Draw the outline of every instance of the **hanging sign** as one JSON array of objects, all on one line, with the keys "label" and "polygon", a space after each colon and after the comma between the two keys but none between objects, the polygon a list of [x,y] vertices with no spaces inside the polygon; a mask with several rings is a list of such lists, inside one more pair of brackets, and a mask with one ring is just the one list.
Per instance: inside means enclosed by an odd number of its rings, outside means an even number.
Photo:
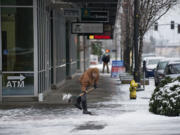
[{"label": "hanging sign", "polygon": [[99,33],[103,33],[103,23],[72,23],[72,28],[71,26],[72,30],[72,34],[88,34]]}]

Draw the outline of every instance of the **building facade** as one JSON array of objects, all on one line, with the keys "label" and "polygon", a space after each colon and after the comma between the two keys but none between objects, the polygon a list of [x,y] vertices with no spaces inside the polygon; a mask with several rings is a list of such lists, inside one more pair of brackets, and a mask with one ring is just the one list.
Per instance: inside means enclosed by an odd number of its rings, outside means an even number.
[{"label": "building facade", "polygon": [[79,36],[75,34],[71,34],[71,22],[76,20],[78,18],[69,18],[65,17],[62,11],[64,7],[59,7],[53,3],[49,0],[0,0],[0,59],[1,59],[0,68],[1,73],[0,76],[0,100],[2,101],[10,100],[14,98],[20,99],[20,97],[24,97],[36,99],[40,93],[44,93],[49,90],[53,87],[57,87],[61,85],[67,78],[71,78],[77,71],[79,67],[80,70],[80,63],[81,59],[80,55],[79,46],[80,43]]},{"label": "building facade", "polygon": [[[179,53],[180,41],[180,37],[179,39],[180,33],[180,5],[178,4],[173,7],[163,16],[157,21],[156,25],[152,26],[148,32],[146,34],[144,38],[144,45],[145,43],[144,49],[147,50],[145,53],[154,53],[157,55],[160,55],[168,57],[180,57]],[[149,50],[149,52],[147,51]]]}]

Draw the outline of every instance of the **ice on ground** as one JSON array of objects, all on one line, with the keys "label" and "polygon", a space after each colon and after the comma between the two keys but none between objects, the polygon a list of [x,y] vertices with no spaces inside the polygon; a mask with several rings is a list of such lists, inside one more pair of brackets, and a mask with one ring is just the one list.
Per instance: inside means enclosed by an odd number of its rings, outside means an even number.
[{"label": "ice on ground", "polygon": [[148,110],[149,100],[155,87],[151,78],[150,83],[152,85],[146,86],[145,91],[137,92],[137,100],[129,100],[129,85],[119,85],[116,91],[116,95],[112,97],[112,100],[105,102],[93,103],[89,103],[90,108],[89,109],[95,114],[91,116],[89,115],[82,115],[82,112],[77,109],[72,107],[56,108],[51,108],[37,109],[33,108],[19,109],[4,110],[0,110],[0,135],[33,135],[37,134],[42,135],[98,135],[180,135],[180,129],[179,127],[180,123],[180,117],[168,117],[151,114]]}]

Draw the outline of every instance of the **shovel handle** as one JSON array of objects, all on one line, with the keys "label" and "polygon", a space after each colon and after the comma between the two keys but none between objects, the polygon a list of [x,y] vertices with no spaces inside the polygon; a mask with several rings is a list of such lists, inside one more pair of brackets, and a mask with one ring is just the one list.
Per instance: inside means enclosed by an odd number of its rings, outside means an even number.
[{"label": "shovel handle", "polygon": [[[88,93],[94,90],[94,88],[90,88],[85,92]],[[78,96],[83,96],[85,94],[83,93],[82,93]]]}]

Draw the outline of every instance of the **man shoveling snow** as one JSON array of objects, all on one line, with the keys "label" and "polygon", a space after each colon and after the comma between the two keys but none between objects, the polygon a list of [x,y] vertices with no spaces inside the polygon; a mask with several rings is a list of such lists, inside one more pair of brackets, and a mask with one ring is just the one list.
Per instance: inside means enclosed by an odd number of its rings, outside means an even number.
[{"label": "man shoveling snow", "polygon": [[79,109],[83,109],[83,114],[90,114],[92,113],[88,111],[87,108],[87,98],[86,100],[87,96],[86,98],[88,92],[92,91],[92,89],[87,90],[89,89],[87,88],[93,86],[95,90],[97,87],[97,83],[99,79],[99,70],[96,68],[89,68],[88,70],[84,72],[82,76],[80,77],[80,81],[82,94],[79,95],[76,101],[75,106]]}]

